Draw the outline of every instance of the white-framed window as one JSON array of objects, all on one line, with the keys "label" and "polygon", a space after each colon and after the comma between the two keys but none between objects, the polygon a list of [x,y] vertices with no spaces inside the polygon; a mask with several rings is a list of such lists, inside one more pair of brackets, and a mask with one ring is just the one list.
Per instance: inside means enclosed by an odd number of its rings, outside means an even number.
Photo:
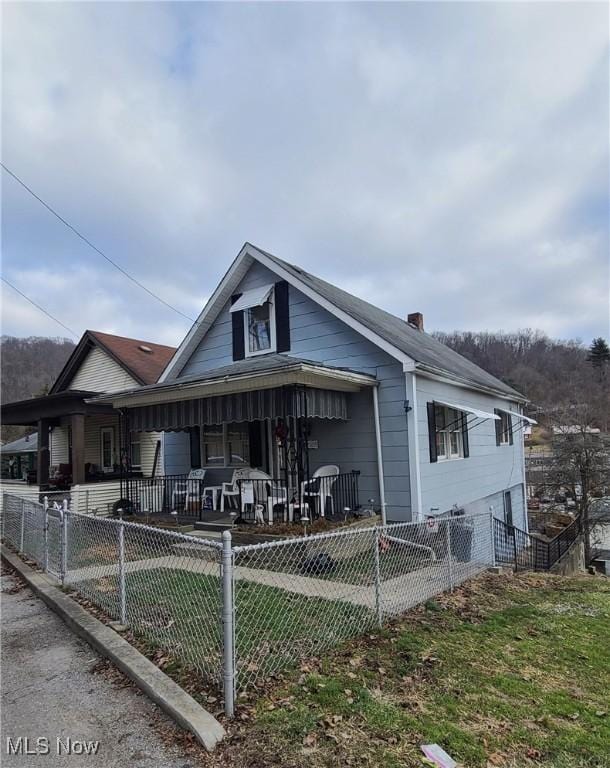
[{"label": "white-framed window", "polygon": [[141,439],[139,434],[135,435],[132,435],[130,445],[131,469],[136,470],[141,470]]},{"label": "white-framed window", "polygon": [[207,426],[202,429],[202,467],[238,467],[249,466],[250,460],[249,431],[248,423],[233,423],[214,426]]},{"label": "white-framed window", "polygon": [[115,432],[114,427],[102,427],[100,431],[100,458],[101,468],[103,472],[111,472],[114,470],[115,458]]},{"label": "white-framed window", "polygon": [[244,321],[245,353],[246,357],[272,352],[276,350],[275,311],[272,291],[267,301],[260,305],[247,308],[244,312]]},{"label": "white-framed window", "polygon": [[504,446],[512,444],[512,417],[510,413],[503,410],[495,409],[495,414],[500,417],[500,418],[495,421],[496,429],[496,444],[500,446]]},{"label": "white-framed window", "polygon": [[436,455],[438,461],[463,458],[464,456],[462,412],[446,406],[435,404],[436,442]]}]

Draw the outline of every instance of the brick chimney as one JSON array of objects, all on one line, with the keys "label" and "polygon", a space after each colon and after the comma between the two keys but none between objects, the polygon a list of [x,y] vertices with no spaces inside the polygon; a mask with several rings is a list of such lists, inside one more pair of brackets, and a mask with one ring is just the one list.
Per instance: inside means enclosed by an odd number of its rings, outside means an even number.
[{"label": "brick chimney", "polygon": [[419,312],[409,313],[407,317],[407,322],[418,330],[423,331],[424,329],[423,314]]}]

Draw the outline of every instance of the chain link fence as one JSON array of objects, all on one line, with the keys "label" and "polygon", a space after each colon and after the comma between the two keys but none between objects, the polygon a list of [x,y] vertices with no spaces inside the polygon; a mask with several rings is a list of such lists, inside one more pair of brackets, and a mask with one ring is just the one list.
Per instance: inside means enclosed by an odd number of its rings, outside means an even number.
[{"label": "chain link fence", "polygon": [[325,534],[234,548],[234,575],[236,690],[242,690],[258,685],[296,660],[319,654],[341,641],[382,625],[385,620],[459,584],[493,564],[493,531],[490,514],[484,516],[443,518],[426,522],[397,524]]},{"label": "chain link fence", "polygon": [[223,533],[222,542],[133,523],[57,509],[5,494],[2,518],[2,538],[114,620],[126,625],[152,649],[161,651],[224,690],[225,712],[231,717],[236,693],[261,686],[273,675],[304,658],[318,655],[344,640],[383,625],[384,621],[466,580],[494,564],[493,519],[487,514],[346,530],[232,548],[230,532]]}]

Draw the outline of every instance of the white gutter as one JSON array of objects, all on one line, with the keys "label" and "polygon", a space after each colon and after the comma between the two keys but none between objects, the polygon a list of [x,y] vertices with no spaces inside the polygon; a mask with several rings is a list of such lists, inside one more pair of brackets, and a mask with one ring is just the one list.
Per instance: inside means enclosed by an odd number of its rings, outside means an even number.
[{"label": "white gutter", "polygon": [[384,474],[380,422],[378,396],[378,388],[373,386],[373,394],[374,416],[376,441],[377,459],[378,474],[380,498],[382,523],[385,527],[386,523],[387,525]]},{"label": "white gutter", "polygon": [[342,391],[357,391],[362,387],[369,386],[374,387],[377,382],[372,376],[353,372],[328,369],[318,366],[297,363],[288,367],[272,370],[228,375],[203,381],[199,380],[183,383],[178,380],[162,387],[157,388],[153,385],[145,388],[120,391],[91,398],[92,402],[112,403],[116,407],[135,407],[220,394],[228,394],[280,386],[287,384],[300,384]]},{"label": "white gutter", "polygon": [[418,423],[417,384],[415,371],[405,371],[405,393],[410,409],[407,414],[410,484],[410,492],[412,520],[423,520],[421,481]]},{"label": "white gutter", "polygon": [[490,387],[465,380],[456,375],[452,375],[440,369],[436,369],[426,364],[418,363],[416,365],[417,372],[424,377],[450,384],[454,386],[491,395],[496,398],[512,402],[525,404],[529,402],[526,397],[520,396],[517,392],[513,395]]}]

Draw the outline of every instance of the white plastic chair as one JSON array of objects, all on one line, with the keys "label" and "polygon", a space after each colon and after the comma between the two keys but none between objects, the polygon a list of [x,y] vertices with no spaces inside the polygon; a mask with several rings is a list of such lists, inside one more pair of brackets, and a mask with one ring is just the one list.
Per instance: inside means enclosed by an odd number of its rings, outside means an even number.
[{"label": "white plastic chair", "polygon": [[206,469],[191,469],[186,479],[182,480],[176,481],[172,490],[172,495],[171,506],[172,510],[176,510],[178,506],[187,507],[190,501],[199,501],[202,497],[201,492],[201,486],[205,477]]},{"label": "white plastic chair", "polygon": [[240,491],[238,481],[248,479],[250,474],[253,470],[248,467],[234,470],[231,481],[222,483],[221,498],[221,511],[224,512],[225,508],[225,499],[235,502],[235,507],[237,508]]},{"label": "white plastic chair", "polygon": [[[273,510],[276,505],[284,505],[285,515],[287,515],[289,506],[289,495],[286,487],[273,480],[273,478],[262,470],[251,470],[248,480],[257,480],[265,482],[252,483],[254,505],[256,514],[258,508],[266,505],[268,514],[268,521],[271,525],[273,521]],[[261,522],[258,513],[255,516],[258,522]],[[242,512],[244,503],[242,498]],[[244,485],[242,482],[242,489]]]},{"label": "white plastic chair", "polygon": [[[321,517],[325,517],[326,503],[327,499],[330,499],[331,514],[334,514],[334,500],[332,495],[332,491],[340,471],[338,465],[325,465],[316,469],[311,479],[301,483],[301,496],[304,500],[307,496],[313,500],[314,506],[319,503],[319,513]],[[311,486],[315,486],[319,486],[317,490],[307,490]]]}]

